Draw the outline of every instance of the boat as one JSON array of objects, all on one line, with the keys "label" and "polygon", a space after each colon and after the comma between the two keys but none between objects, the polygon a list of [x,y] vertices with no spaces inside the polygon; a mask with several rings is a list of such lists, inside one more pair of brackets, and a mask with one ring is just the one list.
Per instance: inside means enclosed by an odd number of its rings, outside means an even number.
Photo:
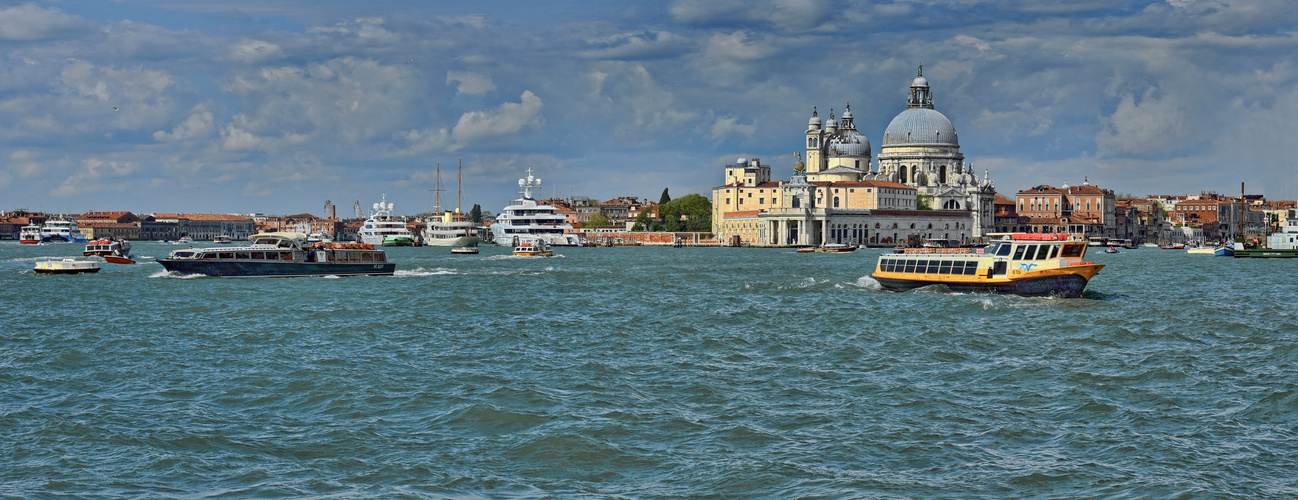
[{"label": "boat", "polygon": [[1142,246],[1148,248],[1157,248],[1161,247],[1158,244],[1150,242],[1148,242],[1141,245]]},{"label": "boat", "polygon": [[1214,256],[1234,257],[1234,245],[1223,245],[1214,249]]},{"label": "boat", "polygon": [[130,243],[126,240],[114,237],[98,238],[87,243],[82,255],[89,257],[90,256],[106,257],[111,256],[124,258],[128,256],[132,247]]},{"label": "boat", "polygon": [[978,249],[973,252],[945,252],[940,249],[907,249],[902,253],[885,253],[880,257],[872,277],[888,290],[903,291],[930,285],[943,285],[955,292],[1010,294],[1025,296],[1051,296],[1069,298],[1079,297],[1087,284],[1105,265],[1084,260],[1088,245],[1086,241],[1073,239],[1068,234],[1038,233],[1014,233],[1006,235],[989,250]]},{"label": "boat", "polygon": [[857,247],[856,245],[837,244],[830,244],[814,247],[801,248],[796,251],[799,253],[844,253],[856,251]]},{"label": "boat", "polygon": [[413,234],[407,227],[405,222],[392,216],[394,204],[386,202],[386,193],[384,192],[380,202],[373,204],[371,213],[357,233],[358,242],[379,246],[412,246],[414,242]]},{"label": "boat", "polygon": [[1291,218],[1286,220],[1281,231],[1268,235],[1264,239],[1259,237],[1250,240],[1240,237],[1233,247],[1233,257],[1238,258],[1298,258],[1298,219]]},{"label": "boat", "polygon": [[40,230],[40,243],[67,243],[71,242],[80,243],[86,243],[86,239],[82,234],[74,221],[60,219],[55,220],[47,220]]},{"label": "boat", "polygon": [[450,252],[452,254],[479,254],[479,249],[475,246],[471,246],[467,247],[456,247],[451,249]]},{"label": "boat", "polygon": [[1087,246],[1106,246],[1108,243],[1108,239],[1104,237],[1090,237],[1087,241]]},{"label": "boat", "polygon": [[479,243],[479,239],[475,232],[475,224],[466,217],[457,213],[446,212],[440,217],[428,220],[422,234],[424,244],[428,246],[457,247],[470,247],[475,246]]},{"label": "boat", "polygon": [[542,239],[531,239],[520,242],[514,249],[512,254],[516,256],[535,257],[549,257],[553,256],[553,252],[549,243]]},{"label": "boat", "polygon": [[223,277],[269,277],[391,275],[395,274],[395,264],[387,261],[385,252],[369,243],[306,243],[307,234],[296,232],[276,232],[253,235],[245,246],[183,249],[172,251],[167,258],[157,260],[166,269],[173,272]]},{"label": "boat", "polygon": [[541,186],[541,179],[533,177],[531,168],[529,168],[527,177],[518,181],[523,196],[506,207],[491,226],[492,235],[498,246],[517,246],[522,239],[543,240],[552,246],[581,246],[576,234],[568,233],[573,229],[566,217],[558,213],[555,207],[538,204],[533,197],[532,192]]},{"label": "boat", "polygon": [[310,232],[307,238],[307,243],[328,243],[334,241],[332,236],[325,232],[321,232],[317,231],[315,232]]},{"label": "boat", "polygon": [[1121,252],[1114,246],[1108,246],[1104,251],[1104,253],[1109,254],[1116,254]]},{"label": "boat", "polygon": [[1185,249],[1185,245],[1181,243],[1170,243],[1160,246],[1159,248],[1167,250],[1174,250]]},{"label": "boat", "polygon": [[1215,254],[1216,249],[1212,247],[1194,247],[1186,250],[1188,254],[1202,254],[1211,255]]},{"label": "boat", "polygon": [[174,242],[174,244],[181,245],[193,245],[194,240],[188,236],[183,236]]},{"label": "boat", "polygon": [[29,224],[22,227],[20,231],[20,236],[19,240],[20,244],[39,244],[41,241],[41,226],[34,224]]},{"label": "boat", "polygon": [[100,268],[98,262],[78,260],[71,258],[66,258],[61,260],[49,260],[37,262],[35,266],[34,271],[39,274],[71,274],[94,273],[99,272]]},{"label": "boat", "polygon": [[213,244],[229,244],[233,241],[231,237],[227,235],[224,234],[213,237]]}]

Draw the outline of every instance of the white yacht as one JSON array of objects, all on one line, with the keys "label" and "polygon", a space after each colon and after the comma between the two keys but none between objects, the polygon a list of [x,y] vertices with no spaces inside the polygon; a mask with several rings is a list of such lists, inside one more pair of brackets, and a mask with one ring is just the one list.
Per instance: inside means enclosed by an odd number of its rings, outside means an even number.
[{"label": "white yacht", "polygon": [[552,246],[580,246],[576,234],[566,233],[573,228],[568,224],[565,216],[558,214],[555,207],[537,204],[532,194],[532,190],[541,187],[541,179],[533,177],[530,167],[527,178],[519,180],[519,185],[524,196],[505,208],[491,227],[493,237],[498,246],[515,247],[522,241],[537,240],[547,243]]},{"label": "white yacht", "polygon": [[410,246],[413,242],[413,235],[407,228],[405,222],[392,216],[393,204],[386,202],[386,195],[384,191],[381,202],[373,204],[371,214],[357,233],[357,238],[359,242],[375,245],[398,246]]},{"label": "white yacht", "polygon": [[39,244],[41,241],[41,226],[36,224],[29,224],[21,228],[20,237],[20,244]]},{"label": "white yacht", "polygon": [[460,184],[457,188],[457,207],[454,213],[442,210],[440,203],[440,194],[443,190],[440,184],[440,165],[437,166],[435,193],[435,205],[433,213],[442,215],[429,218],[421,234],[424,245],[430,246],[469,247],[476,247],[479,241],[475,228],[475,223],[462,214],[460,208],[460,202],[462,186],[462,166],[460,176]]},{"label": "white yacht", "polygon": [[86,239],[82,234],[74,221],[66,220],[55,220],[51,219],[46,221],[41,230],[41,243],[66,242],[87,243]]}]

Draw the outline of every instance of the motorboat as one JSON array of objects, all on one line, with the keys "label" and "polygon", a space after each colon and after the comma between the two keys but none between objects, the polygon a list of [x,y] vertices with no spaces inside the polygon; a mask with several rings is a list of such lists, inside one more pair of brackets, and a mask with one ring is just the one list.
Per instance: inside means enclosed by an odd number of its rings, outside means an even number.
[{"label": "motorboat", "polygon": [[365,221],[357,233],[357,241],[364,243],[379,246],[410,246],[414,244],[413,234],[407,227],[405,222],[391,215],[395,205],[386,201],[386,193],[384,192],[380,202],[373,204],[370,216]]},{"label": "motorboat", "polygon": [[98,263],[94,261],[77,260],[72,258],[67,258],[60,260],[52,260],[40,261],[35,264],[34,271],[38,274],[71,274],[94,273],[99,272],[100,268]]},{"label": "motorboat", "polygon": [[475,246],[470,246],[468,247],[455,247],[450,250],[451,254],[479,254],[479,248]]},{"label": "motorboat", "polygon": [[228,244],[232,243],[233,239],[227,235],[224,234],[213,237],[213,244]]},{"label": "motorboat", "polygon": [[1186,250],[1188,254],[1195,254],[1214,255],[1216,250],[1215,248],[1211,247],[1193,247]]},{"label": "motorboat", "polygon": [[333,237],[329,233],[316,231],[308,234],[307,241],[309,243],[329,243],[334,241]]},{"label": "motorboat", "polygon": [[517,256],[532,257],[549,257],[553,256],[553,252],[549,243],[541,239],[529,240],[520,242],[513,250],[513,255]]},{"label": "motorboat", "polygon": [[79,230],[75,221],[60,219],[55,220],[47,220],[40,230],[40,243],[67,243],[71,242],[80,243],[86,243],[86,239]]},{"label": "motorboat", "polygon": [[503,209],[491,226],[492,235],[498,246],[517,246],[524,239],[541,240],[553,246],[581,246],[580,242],[564,215],[559,214],[556,207],[538,204],[533,196],[533,190],[540,188],[542,179],[533,177],[531,168],[529,168],[527,177],[518,181],[522,197]]},{"label": "motorboat", "polygon": [[922,252],[929,249],[908,249],[903,253],[887,253],[880,256],[875,270],[871,275],[885,290],[904,291],[931,285],[943,285],[956,292],[992,293],[1031,296],[1080,297],[1088,282],[1105,266],[1084,260],[1088,245],[1087,241],[1072,239],[1068,234],[1036,233],[1013,233],[1004,237],[989,250],[957,253]]},{"label": "motorboat", "polygon": [[395,274],[395,263],[387,262],[385,251],[367,243],[307,243],[307,234],[296,232],[277,232],[253,235],[246,246],[197,248],[172,251],[168,257],[157,261],[168,271],[222,277],[271,277],[389,275]]},{"label": "motorboat", "polygon": [[175,244],[180,245],[191,245],[195,242],[191,237],[187,236],[183,236],[175,241]]},{"label": "motorboat", "polygon": [[110,257],[129,258],[130,251],[132,247],[129,241],[120,238],[112,237],[100,238],[87,242],[86,246],[83,252],[84,256]]},{"label": "motorboat", "polygon": [[1104,253],[1109,254],[1116,254],[1121,252],[1114,246],[1109,246],[1105,248]]},{"label": "motorboat", "polygon": [[20,244],[39,244],[41,241],[41,225],[29,224],[22,227],[20,231],[20,236],[19,240]]},{"label": "motorboat", "polygon": [[1218,247],[1214,249],[1214,256],[1234,257],[1234,244],[1226,244]]},{"label": "motorboat", "polygon": [[1159,248],[1167,250],[1174,250],[1185,249],[1185,245],[1182,243],[1170,243],[1160,246]]}]

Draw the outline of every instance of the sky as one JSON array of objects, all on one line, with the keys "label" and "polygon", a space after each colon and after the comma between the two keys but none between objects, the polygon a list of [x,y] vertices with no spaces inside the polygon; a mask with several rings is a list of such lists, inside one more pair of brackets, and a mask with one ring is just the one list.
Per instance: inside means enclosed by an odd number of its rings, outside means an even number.
[{"label": "sky", "polygon": [[0,2],[0,208],[68,213],[121,210],[143,213],[322,213],[327,199],[347,218],[357,201],[365,211],[385,193],[399,215],[431,211],[440,163],[443,207],[455,206],[457,167],[463,164],[463,205],[496,212],[518,196],[518,181],[530,167],[543,182],[540,196],[651,199],[710,193],[736,158],[761,158],[777,180],[789,178],[813,108],[839,113],[850,102],[858,129],[871,140],[876,158],[884,129],[904,107],[909,84],[922,64],[937,107],[955,126],[966,162],[1008,196],[1033,186],[1090,183],[1125,195],[1235,193],[1241,189],[1273,199],[1298,199],[1298,3],[1290,0],[995,0],[804,0],[534,1],[174,0],[84,0]]}]

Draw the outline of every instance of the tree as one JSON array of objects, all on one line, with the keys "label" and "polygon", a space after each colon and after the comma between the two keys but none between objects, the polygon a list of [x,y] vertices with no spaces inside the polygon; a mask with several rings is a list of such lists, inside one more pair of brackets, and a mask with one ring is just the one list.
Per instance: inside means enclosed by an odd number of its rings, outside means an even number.
[{"label": "tree", "polygon": [[596,212],[583,224],[583,228],[592,228],[607,227],[613,224],[602,212]]},{"label": "tree", "polygon": [[682,231],[703,232],[711,230],[711,217],[712,205],[708,199],[698,194],[690,194],[681,198],[673,200],[659,206],[659,211],[663,219],[667,231]]},{"label": "tree", "polygon": [[917,210],[934,210],[933,204],[934,202],[934,197],[930,195],[919,193],[917,196]]},{"label": "tree", "polygon": [[481,222],[482,216],[482,212],[481,208],[479,204],[474,204],[471,210],[470,209],[469,217],[471,221],[476,223]]},{"label": "tree", "polygon": [[651,207],[647,206],[640,211],[635,220],[635,223],[632,229],[634,231],[645,231],[649,230],[650,224],[649,212]]},{"label": "tree", "polygon": [[659,204],[660,207],[659,214],[661,220],[662,214],[661,206],[666,204],[672,200],[668,192],[668,188],[664,188],[664,189],[660,197]]}]

